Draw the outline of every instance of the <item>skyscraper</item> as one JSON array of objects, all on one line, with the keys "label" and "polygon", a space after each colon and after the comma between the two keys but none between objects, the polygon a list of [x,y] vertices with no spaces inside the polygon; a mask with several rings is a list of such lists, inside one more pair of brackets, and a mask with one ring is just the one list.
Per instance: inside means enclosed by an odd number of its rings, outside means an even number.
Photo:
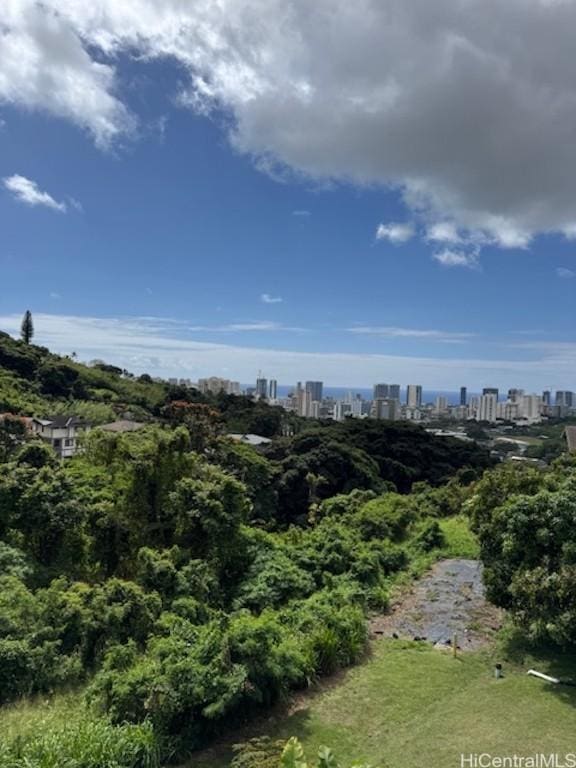
[{"label": "skyscraper", "polygon": [[496,401],[498,401],[499,394],[499,390],[498,388],[494,388],[486,387],[488,388],[483,388],[482,393],[482,395],[495,395],[496,397]]},{"label": "skyscraper", "polygon": [[513,388],[508,390],[508,394],[507,399],[511,402],[516,403],[514,402],[519,402],[521,398],[524,394],[524,390],[522,389]]},{"label": "skyscraper", "polygon": [[379,384],[375,384],[373,388],[373,399],[375,400],[388,398],[389,394],[389,390],[390,388],[388,384],[381,383]]},{"label": "skyscraper", "polygon": [[269,382],[269,399],[273,401],[277,400],[277,380],[272,378]]},{"label": "skyscraper", "polygon": [[435,401],[434,411],[438,415],[445,414],[448,410],[448,399],[444,396],[438,396]]},{"label": "skyscraper", "polygon": [[400,405],[398,400],[394,398],[378,398],[373,401],[373,414],[374,418],[382,420],[389,420],[393,421],[400,418]]},{"label": "skyscraper", "polygon": [[406,402],[408,407],[413,408],[419,408],[422,403],[422,385],[408,385],[407,390],[407,395]]},{"label": "skyscraper", "polygon": [[555,404],[558,406],[562,406],[566,408],[573,408],[573,392],[569,391],[557,391],[555,395]]},{"label": "skyscraper", "polygon": [[485,392],[480,399],[478,416],[476,420],[490,422],[495,422],[497,417],[497,413],[498,395],[493,391],[489,392]]},{"label": "skyscraper", "polygon": [[266,378],[259,377],[256,381],[256,394],[258,397],[266,399],[268,392],[268,383]]},{"label": "skyscraper", "polygon": [[467,388],[463,386],[463,387],[460,388],[460,405],[462,406],[466,406],[467,404]]},{"label": "skyscraper", "polygon": [[305,381],[305,391],[309,393],[312,401],[318,402],[322,402],[323,388],[323,382],[319,381]]},{"label": "skyscraper", "polygon": [[545,390],[542,394],[542,399],[543,405],[548,406],[552,405],[551,404],[551,393],[549,390]]},{"label": "skyscraper", "polygon": [[373,399],[384,399],[388,398],[400,400],[400,385],[396,384],[390,384],[380,383],[373,386]]}]

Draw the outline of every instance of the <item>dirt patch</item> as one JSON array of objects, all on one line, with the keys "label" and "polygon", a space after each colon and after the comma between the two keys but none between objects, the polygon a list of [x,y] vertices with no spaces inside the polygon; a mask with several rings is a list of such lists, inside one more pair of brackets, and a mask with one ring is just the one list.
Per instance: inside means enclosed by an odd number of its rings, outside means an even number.
[{"label": "dirt patch", "polygon": [[458,646],[463,650],[476,650],[491,641],[502,622],[502,612],[486,601],[482,577],[482,565],[478,560],[450,559],[437,562],[430,571],[406,593],[388,615],[374,617],[370,622],[371,636],[376,637],[395,637],[424,640],[442,646],[451,646],[454,634],[458,639]]}]

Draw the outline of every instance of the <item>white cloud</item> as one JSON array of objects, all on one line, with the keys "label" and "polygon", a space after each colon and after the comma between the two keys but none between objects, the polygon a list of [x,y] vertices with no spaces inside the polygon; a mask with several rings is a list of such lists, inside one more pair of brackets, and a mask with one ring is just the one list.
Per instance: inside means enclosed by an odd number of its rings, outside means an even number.
[{"label": "white cloud", "polygon": [[432,224],[428,229],[426,235],[426,239],[435,242],[447,243],[452,244],[457,244],[461,242],[461,238],[458,232],[457,228],[453,222],[447,222],[445,221]]},{"label": "white cloud", "polygon": [[463,267],[473,269],[478,269],[479,267],[477,251],[468,252],[464,250],[457,250],[448,248],[433,254],[432,258],[445,267]]},{"label": "white cloud", "polygon": [[272,304],[283,303],[283,297],[275,297],[267,293],[263,293],[260,298],[263,303],[268,304]]},{"label": "white cloud", "polygon": [[447,342],[464,341],[472,338],[477,334],[460,332],[448,332],[431,329],[420,329],[358,325],[347,329],[348,332],[361,335],[370,335],[390,338],[415,339],[426,339],[434,341]]},{"label": "white cloud", "polygon": [[[344,386],[368,386],[381,379],[383,369],[392,378],[401,381],[417,381],[432,389],[455,390],[461,383],[478,388],[496,383],[503,388],[518,385],[535,390],[549,387],[563,389],[576,377],[576,344],[530,344],[528,360],[509,360],[403,356],[399,355],[311,352],[293,351],[203,342],[180,336],[183,324],[159,318],[102,318],[38,314],[34,315],[37,342],[66,355],[75,350],[83,360],[102,359],[137,373],[149,372],[153,375],[201,377],[207,375],[226,375],[244,382],[253,381],[259,369],[270,371],[280,382],[287,383],[308,378]],[[19,314],[0,316],[0,329],[19,335],[21,318]]]},{"label": "white cloud", "polygon": [[292,215],[298,217],[307,217],[311,216],[311,212],[307,210],[301,209],[297,210],[292,211]]},{"label": "white cloud", "polygon": [[203,113],[221,109],[230,118],[230,140],[235,148],[253,158],[260,168],[287,170],[323,182],[339,181],[399,189],[410,209],[432,221],[452,220],[459,230],[476,233],[503,247],[526,247],[539,232],[576,232],[573,205],[576,193],[576,76],[573,64],[573,31],[576,26],[576,2],[553,0],[355,0],[197,0],[190,2],[147,0],[3,0],[0,57],[0,101],[45,111],[78,124],[103,147],[135,129],[136,119],[122,101],[117,62],[121,56],[132,56],[132,67],[157,58],[179,63],[179,103]]},{"label": "white cloud", "polygon": [[571,279],[576,277],[576,272],[570,269],[562,267],[557,267],[555,271],[558,277],[564,279]]},{"label": "white cloud", "polygon": [[399,244],[404,243],[411,239],[414,236],[415,232],[413,225],[404,223],[390,223],[386,224],[380,223],[376,232],[376,240],[387,240],[394,244]]},{"label": "white cloud", "polygon": [[49,295],[50,299],[55,300],[59,300],[63,297],[60,296],[62,295],[57,292],[52,291]]},{"label": "white cloud", "polygon": [[[124,133],[128,133],[134,128],[135,120],[116,95],[116,75],[112,64],[102,62],[102,53],[106,47],[102,29],[90,19],[82,3],[75,0],[49,0],[41,4],[32,0],[4,0],[2,10],[2,33],[0,49],[0,101],[29,109],[37,109],[72,121],[90,133],[98,145],[104,147]],[[110,39],[112,47],[121,47],[122,30],[118,26]],[[101,12],[103,22],[106,14],[103,4],[96,2],[93,9],[95,18]],[[94,45],[93,51],[88,51],[87,44]],[[127,30],[127,43],[131,33]]]},{"label": "white cloud", "polygon": [[30,206],[44,206],[60,212],[65,212],[67,207],[65,202],[57,202],[51,195],[44,191],[40,190],[36,182],[18,174],[3,178],[3,183],[6,189],[12,193],[16,199]]},{"label": "white cloud", "polygon": [[250,322],[238,322],[215,326],[198,325],[196,326],[188,326],[187,330],[192,331],[225,333],[248,332],[277,332],[281,331],[290,332],[304,332],[306,329],[298,327],[286,326],[280,323],[272,321],[252,321]]}]

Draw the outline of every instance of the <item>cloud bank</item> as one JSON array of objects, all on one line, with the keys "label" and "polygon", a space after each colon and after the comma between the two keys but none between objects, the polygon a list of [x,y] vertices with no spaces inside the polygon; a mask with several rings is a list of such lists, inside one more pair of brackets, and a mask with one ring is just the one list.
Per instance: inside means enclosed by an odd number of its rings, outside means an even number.
[{"label": "cloud bank", "polygon": [[4,0],[0,30],[0,102],[41,110],[76,123],[104,147],[135,131],[138,119],[123,102],[117,64],[122,55],[138,61],[169,59],[178,63],[185,77],[174,88],[180,104],[201,112],[222,111],[226,116],[231,144],[267,169],[290,171],[306,178],[391,187],[400,191],[408,208],[428,223],[437,239],[452,243],[455,238],[477,236],[502,247],[524,247],[539,233],[560,232],[572,237],[576,234],[576,153],[576,70],[573,55],[576,3],[566,0],[319,0],[200,0],[194,2],[145,0]]},{"label": "cloud bank", "polygon": [[[65,355],[75,351],[83,360],[102,359],[137,373],[195,378],[210,375],[223,375],[247,383],[254,382],[258,369],[286,384],[305,379],[319,379],[333,385],[350,386],[369,386],[374,382],[393,379],[405,383],[420,383],[431,389],[455,390],[461,385],[477,388],[485,386],[520,386],[537,391],[545,388],[562,389],[576,376],[576,343],[522,343],[514,346],[527,357],[522,360],[470,359],[339,352],[304,352],[197,341],[186,336],[186,325],[173,320],[158,318],[104,318],[41,314],[34,314],[37,342]],[[18,336],[21,320],[20,315],[0,315],[0,328]]]}]

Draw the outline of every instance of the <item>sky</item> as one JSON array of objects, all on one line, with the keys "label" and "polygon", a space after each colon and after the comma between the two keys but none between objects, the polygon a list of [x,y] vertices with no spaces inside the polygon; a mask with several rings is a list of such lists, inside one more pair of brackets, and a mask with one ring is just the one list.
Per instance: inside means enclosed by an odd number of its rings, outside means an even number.
[{"label": "sky", "polygon": [[98,357],[138,373],[194,379],[215,374],[252,384],[259,371],[286,384],[318,378],[334,386],[369,386],[377,382],[420,383],[429,388],[523,387],[528,390],[576,389],[576,70],[572,64],[576,0],[278,0],[14,0],[4,0],[0,32],[0,329],[17,335],[24,310],[33,311],[37,342],[87,361]]}]

